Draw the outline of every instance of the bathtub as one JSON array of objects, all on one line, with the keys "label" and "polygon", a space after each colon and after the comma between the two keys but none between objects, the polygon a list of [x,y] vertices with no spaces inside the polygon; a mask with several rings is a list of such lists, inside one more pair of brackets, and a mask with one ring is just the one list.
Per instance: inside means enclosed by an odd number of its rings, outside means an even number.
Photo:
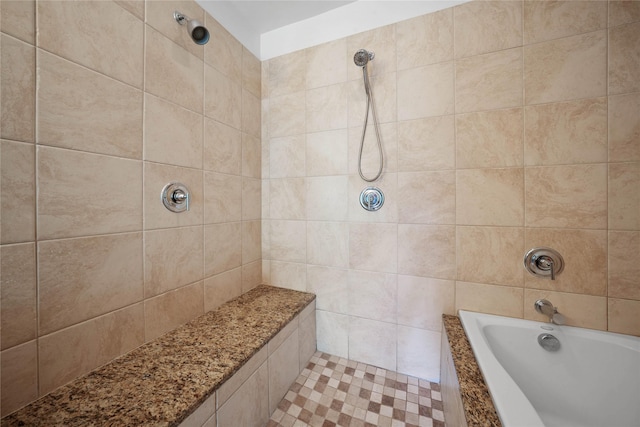
[{"label": "bathtub", "polygon": [[[460,310],[459,316],[487,385],[500,420],[505,427],[574,427],[640,427],[640,338],[612,333],[470,312]],[[548,352],[537,343],[540,334],[552,334],[560,341],[560,349]]]}]

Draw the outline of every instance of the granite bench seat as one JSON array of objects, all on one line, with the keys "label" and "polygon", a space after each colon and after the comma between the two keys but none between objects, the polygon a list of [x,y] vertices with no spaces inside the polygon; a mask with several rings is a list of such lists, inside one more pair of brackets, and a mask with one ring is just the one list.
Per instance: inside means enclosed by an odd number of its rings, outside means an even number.
[{"label": "granite bench seat", "polygon": [[[294,343],[300,354],[291,355],[291,346],[282,351],[288,365],[294,360],[299,362],[292,382],[315,352],[315,295],[271,286],[261,285],[180,327],[59,388],[29,405],[2,419],[2,426],[17,426],[60,425],[69,426],[108,425],[137,426],[217,425],[216,412],[224,402],[218,390],[226,384],[236,383],[225,392],[224,401],[231,400],[231,395],[260,367],[268,368],[266,360],[278,351],[272,339],[283,346],[286,340]],[[290,384],[268,386],[270,393],[274,395],[262,411],[270,410],[279,393],[285,394]],[[259,382],[270,378],[270,372],[260,374]],[[298,338],[298,325],[301,325],[300,334],[305,333],[305,338]],[[307,328],[302,330],[303,321],[314,328]]]}]

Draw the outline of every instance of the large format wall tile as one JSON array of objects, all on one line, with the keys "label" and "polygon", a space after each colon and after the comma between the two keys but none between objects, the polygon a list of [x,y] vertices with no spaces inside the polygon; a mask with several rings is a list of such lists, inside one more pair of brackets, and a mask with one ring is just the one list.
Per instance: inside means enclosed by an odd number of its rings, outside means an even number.
[{"label": "large format wall tile", "polygon": [[[204,22],[205,13],[201,7],[194,1],[151,1],[149,2],[144,2],[146,6],[146,23],[179,45],[184,49],[199,58],[203,59],[205,46],[199,45],[193,42],[185,27],[178,24],[173,17],[174,11],[178,11],[192,19]],[[213,29],[209,28],[210,32]]]},{"label": "large format wall tile", "polygon": [[521,46],[522,42],[522,2],[510,1],[483,1],[481,2],[469,2],[454,8],[455,34],[455,54],[457,58],[464,57]]},{"label": "large format wall tile", "polygon": [[232,79],[236,83],[241,83],[241,67],[243,66],[242,59],[243,48],[242,44],[219,23],[216,19],[205,12],[205,26],[209,29],[212,42],[207,43],[204,47],[205,55],[205,62]]},{"label": "large format wall tile", "polygon": [[204,172],[204,224],[238,221],[242,216],[242,178],[238,176],[228,175],[211,172]]},{"label": "large format wall tile", "polygon": [[308,178],[305,180],[306,188],[306,220],[336,221],[341,221],[346,219],[348,214],[347,196],[348,196],[348,176],[327,176]]},{"label": "large format wall tile", "polygon": [[270,226],[270,251],[272,259],[281,261],[298,262],[306,262],[306,250],[307,242],[306,221],[272,220]]},{"label": "large format wall tile", "polygon": [[292,136],[274,138],[269,141],[269,174],[270,178],[301,177],[305,176],[305,135],[296,135]]},{"label": "large format wall tile", "polygon": [[441,334],[438,332],[398,325],[397,330],[397,372],[433,381],[439,381],[440,375],[440,352]]},{"label": "large format wall tile", "polygon": [[397,272],[398,262],[398,228],[396,224],[389,224],[377,223],[367,224],[349,223],[349,267],[352,269],[383,272],[393,273]]},{"label": "large format wall tile", "polygon": [[580,294],[537,290],[525,289],[524,304],[524,318],[544,322],[548,322],[549,318],[536,312],[534,305],[538,299],[546,299],[553,302],[553,304],[558,310],[565,317],[567,325],[592,329],[607,330],[607,302],[605,297]]},{"label": "large format wall tile", "polygon": [[272,219],[306,219],[306,187],[304,178],[287,178],[283,179],[274,179],[270,181],[269,216]]},{"label": "large format wall tile", "polygon": [[345,95],[346,91],[346,83],[339,83],[333,85],[307,90],[305,109],[306,113],[306,132],[326,131],[330,130],[346,128],[348,123],[348,100]]},{"label": "large format wall tile", "polygon": [[453,75],[454,63],[451,61],[442,63],[409,69],[398,72],[397,92],[398,112],[398,120],[407,120],[451,114],[454,112],[454,86]]},{"label": "large format wall tile", "polygon": [[525,107],[525,165],[531,165],[573,164],[582,163],[603,163],[607,161],[607,103],[606,98],[597,98],[561,103],[556,103]]},{"label": "large format wall tile", "polygon": [[431,171],[427,172],[398,173],[398,220],[402,223],[445,224],[455,224],[456,201],[455,197],[456,191],[456,182],[455,171]]},{"label": "large format wall tile", "polygon": [[608,186],[608,221],[609,229],[620,230],[640,230],[640,162],[631,162],[629,163],[613,163],[609,165]]},{"label": "large format wall tile", "polygon": [[453,9],[449,8],[444,10],[399,22],[396,26],[397,48],[397,66],[399,70],[423,66],[446,61],[453,59],[454,40],[453,27]]},{"label": "large format wall tile", "polygon": [[214,68],[206,64],[205,69],[205,84],[204,113],[206,116],[233,127],[237,129],[241,129],[241,122],[242,92],[241,85]]},{"label": "large format wall tile", "polygon": [[[138,231],[142,229],[142,164],[138,161],[78,152],[55,148],[39,147],[37,151],[38,195],[38,235],[40,239],[64,238],[117,232]],[[122,202],[123,191],[127,201]]]},{"label": "large format wall tile", "polygon": [[1,224],[1,244],[34,241],[36,224],[35,217],[36,213],[35,166],[35,148],[33,144],[19,143],[4,140],[0,142],[0,177],[2,184],[2,189],[0,210]]},{"label": "large format wall tile", "polygon": [[606,164],[593,164],[589,165],[575,165],[525,168],[525,225],[533,227],[562,227],[604,229],[607,224],[607,169]]},{"label": "large format wall tile", "polygon": [[355,360],[374,365],[389,370],[396,370],[397,354],[397,326],[392,323],[383,322],[350,316],[349,321],[349,358]]},{"label": "large format wall tile", "polygon": [[620,1],[616,0],[609,3],[609,26],[614,26],[640,21],[640,4],[635,1]]},{"label": "large format wall tile", "polygon": [[606,95],[607,89],[607,40],[606,31],[602,30],[527,46],[524,51],[524,71],[525,101],[526,105],[595,97]]},{"label": "large format wall tile", "polygon": [[455,226],[407,225],[402,223],[398,227],[398,241],[402,244],[398,244],[398,273],[426,277],[445,279],[455,279]]},{"label": "large format wall tile", "polygon": [[38,2],[38,43],[41,48],[138,88],[142,88],[143,76],[143,41],[144,23],[113,2]]},{"label": "large format wall tile", "polygon": [[609,62],[608,66],[609,78],[609,94],[616,94],[639,91],[640,89],[640,53],[637,48],[640,43],[640,22],[629,24],[609,29]]},{"label": "large format wall tile", "polygon": [[640,93],[634,93],[616,96],[610,96],[608,99],[608,115],[609,161],[640,161],[640,113]]},{"label": "large format wall tile", "polygon": [[261,250],[262,246],[261,237],[261,221],[258,220],[254,221],[242,221],[242,236],[241,240],[242,252],[242,264],[245,265],[255,262],[259,262],[261,259]]},{"label": "large format wall tile", "polygon": [[455,310],[467,310],[511,317],[522,318],[523,314],[523,297],[524,293],[522,288],[465,282],[458,281],[456,284],[456,295]]},{"label": "large format wall tile", "polygon": [[35,142],[36,78],[36,53],[34,47],[4,34],[0,35],[0,59],[2,74],[0,81],[0,123],[1,127],[0,134],[2,138],[28,142]]},{"label": "large format wall tile", "polygon": [[2,32],[10,35],[30,44],[35,45],[35,14],[36,4],[35,0],[24,1],[18,0],[5,0],[0,5],[0,11],[1,21],[0,26]]},{"label": "large format wall tile", "polygon": [[316,301],[317,309],[332,312],[346,314],[348,309],[348,270],[345,269],[311,265],[307,267],[307,289],[316,295]]},{"label": "large format wall tile", "polygon": [[578,2],[566,1],[555,1],[551,2],[537,1],[524,1],[524,44],[530,44],[603,29],[607,27],[607,1],[582,1]]},{"label": "large format wall tile", "polygon": [[344,129],[330,131],[313,133],[307,135],[306,140],[306,176],[324,176],[331,175],[346,174],[348,169],[349,139],[349,133]]},{"label": "large format wall tile", "polygon": [[143,105],[143,95],[141,91],[39,49],[38,58],[39,81],[38,100],[38,143],[85,151],[137,159],[142,159]]},{"label": "large format wall tile", "polygon": [[37,309],[38,305],[37,296],[37,274],[35,244],[30,243],[15,245],[4,245],[0,247],[0,278],[2,285],[1,290],[1,325],[2,329],[1,346],[2,350],[24,343],[37,337]]},{"label": "large format wall tile", "polygon": [[414,171],[448,169],[454,169],[456,160],[455,145],[455,133],[454,116],[450,115],[399,122],[398,125],[398,169],[402,171]]},{"label": "large format wall tile", "polygon": [[242,145],[241,133],[239,130],[209,118],[205,118],[204,133],[203,164],[204,169],[222,173],[237,175],[241,175]]},{"label": "large format wall tile", "polygon": [[311,89],[345,82],[347,79],[347,58],[346,39],[343,38],[338,40],[325,43],[306,49],[306,79],[306,89]]},{"label": "large format wall tile", "polygon": [[640,301],[622,299],[608,298],[608,330],[614,332],[633,335],[640,336],[640,316],[638,316],[638,312],[640,309]]},{"label": "large format wall tile", "polygon": [[608,239],[608,296],[613,297],[640,300],[640,288],[637,281],[640,276],[640,231],[628,232],[610,231]]},{"label": "large format wall tile", "polygon": [[38,246],[39,290],[38,294],[39,310],[39,329],[41,336],[63,328],[107,313],[143,300],[143,246],[142,233],[132,233],[83,238],[40,242]]},{"label": "large format wall tile", "polygon": [[241,295],[242,291],[242,285],[241,268],[237,268],[205,279],[204,284],[204,311],[207,312],[217,309],[221,305],[228,301]]},{"label": "large format wall tile", "polygon": [[144,323],[145,327],[145,342],[148,342],[173,329],[204,313],[203,294],[203,282],[198,282],[144,301],[144,305],[145,319]]},{"label": "large format wall tile", "polygon": [[393,274],[357,271],[351,270],[348,275],[348,314],[362,318],[376,320],[391,323],[397,323],[397,276]]},{"label": "large format wall tile", "polygon": [[242,266],[242,225],[239,221],[234,223],[214,224],[205,226],[204,249],[205,273],[205,277],[221,273]]},{"label": "large format wall tile", "polygon": [[144,241],[145,250],[144,259],[144,297],[148,298],[192,283],[203,277],[204,255],[204,231],[202,226],[177,228],[145,232]]},{"label": "large format wall tile", "polygon": [[348,224],[340,222],[329,222],[307,221],[307,258],[306,262],[310,264],[339,267],[347,267],[348,263],[348,241],[349,231]]},{"label": "large format wall tile", "polygon": [[79,376],[84,374],[143,344],[144,340],[144,311],[141,303],[105,315],[40,338],[38,344],[39,394],[43,395]]},{"label": "large format wall tile", "polygon": [[0,416],[5,416],[33,401],[37,399],[39,395],[38,390],[38,350],[37,341],[34,340],[1,352],[1,405],[2,411]]},{"label": "large format wall tile", "polygon": [[454,314],[454,301],[455,285],[453,281],[400,275],[398,279],[397,293],[398,297],[398,324],[439,332],[442,327],[442,314]]}]

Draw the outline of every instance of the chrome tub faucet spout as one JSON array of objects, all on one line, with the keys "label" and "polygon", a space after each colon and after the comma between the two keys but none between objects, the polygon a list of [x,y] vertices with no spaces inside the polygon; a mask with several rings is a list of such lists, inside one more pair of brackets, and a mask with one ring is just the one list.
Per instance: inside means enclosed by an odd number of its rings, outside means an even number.
[{"label": "chrome tub faucet spout", "polygon": [[540,313],[549,317],[549,322],[558,325],[562,325],[565,323],[565,319],[563,315],[558,312],[557,307],[554,307],[552,303],[545,299],[540,299],[535,302],[534,306],[536,311]]}]

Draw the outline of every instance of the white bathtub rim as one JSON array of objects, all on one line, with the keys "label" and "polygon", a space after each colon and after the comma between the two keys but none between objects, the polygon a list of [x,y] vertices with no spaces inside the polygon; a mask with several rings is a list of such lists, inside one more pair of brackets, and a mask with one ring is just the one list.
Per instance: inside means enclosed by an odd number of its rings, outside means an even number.
[{"label": "white bathtub rim", "polygon": [[486,383],[497,413],[503,426],[507,427],[512,426],[546,427],[537,412],[528,399],[493,354],[483,334],[480,330],[482,326],[480,321],[490,319],[495,322],[497,318],[512,320],[508,318],[463,310],[459,310],[459,315],[462,324],[475,356],[478,365]]}]

